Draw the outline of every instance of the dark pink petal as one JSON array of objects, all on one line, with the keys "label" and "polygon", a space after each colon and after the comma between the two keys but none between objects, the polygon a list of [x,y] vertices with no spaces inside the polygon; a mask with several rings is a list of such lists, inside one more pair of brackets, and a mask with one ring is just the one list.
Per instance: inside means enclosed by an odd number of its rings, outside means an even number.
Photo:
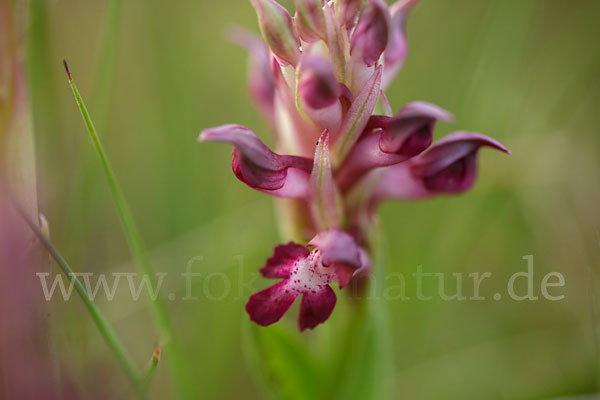
[{"label": "dark pink petal", "polygon": [[283,74],[283,68],[290,68],[281,66],[278,61],[273,58],[271,65],[276,85],[275,100],[275,112],[277,131],[279,141],[279,145],[289,153],[306,157],[312,158],[314,151],[314,145],[322,130],[318,129],[315,125],[304,116],[300,114],[297,106],[295,88],[290,87]]},{"label": "dark pink petal", "polygon": [[476,169],[477,161],[475,153],[471,153],[459,159],[440,171],[430,176],[423,177],[423,185],[429,190],[433,192],[444,193],[459,193],[468,189],[473,185],[476,177]]},{"label": "dark pink petal", "polygon": [[261,325],[265,326],[278,321],[293,303],[298,295],[303,294],[299,322],[301,330],[314,327],[329,317],[336,303],[335,294],[329,285],[337,281],[343,289],[357,273],[363,278],[370,268],[370,262],[364,250],[358,246],[352,236],[341,230],[330,228],[315,236],[308,246],[314,246],[314,250],[310,251],[305,247],[292,243],[276,247],[274,254],[260,271],[263,275],[270,278],[285,278],[281,282],[251,296],[246,306],[251,319]]},{"label": "dark pink petal", "polygon": [[370,0],[366,7],[361,13],[356,27],[352,35],[350,53],[359,52],[362,56],[364,63],[368,66],[373,66],[379,59],[386,47],[388,42],[390,19],[389,11],[387,5],[381,0]]},{"label": "dark pink petal", "polygon": [[413,7],[419,0],[399,0],[390,7],[391,17],[391,25],[389,42],[383,55],[384,59],[384,67],[382,85],[385,88],[393,80],[403,63],[407,52],[406,29],[406,19],[408,14]]},{"label": "dark pink petal", "polygon": [[371,262],[369,257],[366,251],[362,248],[363,247],[359,248],[359,252],[361,264],[360,268],[356,269],[344,264],[341,264],[336,267],[336,275],[338,276],[339,286],[341,290],[354,280],[367,278],[371,271]]},{"label": "dark pink petal", "polygon": [[368,133],[375,130],[379,129],[383,129],[387,127],[394,117],[389,116],[381,115],[371,115],[368,120],[367,124],[364,129],[363,133]]},{"label": "dark pink petal", "polygon": [[432,104],[424,102],[414,102],[408,104],[401,110],[396,115],[383,130],[380,145],[381,150],[388,153],[395,153],[408,157],[412,157],[420,153],[424,150],[431,144],[435,122],[439,120],[446,122],[453,122],[453,116],[448,112]]},{"label": "dark pink petal", "polygon": [[464,132],[455,132],[443,138],[437,142],[426,152],[417,158],[412,163],[412,168],[413,172],[421,176],[430,176],[437,173],[464,157],[476,151],[483,146],[487,146],[506,153],[510,155],[510,151],[497,141],[484,135],[478,133]]},{"label": "dark pink petal", "polygon": [[339,130],[343,116],[343,110],[340,98],[343,88],[336,78],[332,66],[326,58],[316,55],[311,55],[302,58],[297,69],[298,83],[298,93],[299,105],[302,110],[319,129],[327,129],[333,131]]},{"label": "dark pink petal", "polygon": [[267,47],[261,39],[255,36],[251,32],[235,27],[230,34],[232,41],[243,47],[247,50],[249,58],[248,65],[248,76],[247,80],[249,93],[252,99],[267,118],[273,122],[274,116],[274,101],[275,83],[271,67],[271,56]]},{"label": "dark pink petal", "polygon": [[348,285],[352,279],[354,274],[357,270],[350,266],[345,264],[338,264],[335,268],[335,272],[338,278],[339,284],[339,288],[342,289]]},{"label": "dark pink petal", "polygon": [[274,0],[251,0],[258,16],[260,28],[265,41],[275,55],[282,63],[287,64],[296,65],[300,55],[300,42],[293,24],[292,19],[287,10]]},{"label": "dark pink petal", "polygon": [[293,0],[297,11],[295,18],[299,36],[305,41],[311,43],[320,39],[326,39],[326,34],[325,17],[323,11],[323,0]]},{"label": "dark pink petal", "polygon": [[279,245],[275,248],[273,256],[267,260],[266,264],[260,271],[263,276],[267,278],[288,278],[294,265],[298,259],[308,257],[310,251],[304,246],[291,242],[284,245]]},{"label": "dark pink petal", "polygon": [[374,195],[375,200],[388,197],[409,199],[429,197],[446,193],[459,193],[468,189],[473,185],[476,174],[476,162],[478,150],[484,146],[490,147],[510,154],[510,151],[498,142],[482,134],[463,132],[457,132],[447,136],[433,145],[429,150],[407,162],[391,167],[387,169],[378,185]]},{"label": "dark pink petal", "polygon": [[353,237],[347,233],[341,230],[333,228],[329,228],[321,232],[312,239],[307,245],[316,247],[319,250],[322,264],[326,267],[336,264],[345,264],[353,267],[357,269],[361,267],[361,260],[359,251],[359,247]]},{"label": "dark pink petal", "polygon": [[[434,126],[437,120],[452,122],[452,115],[439,107],[425,102],[414,102],[408,104],[393,118],[382,116],[372,116],[365,130],[366,134],[353,148],[341,170],[338,176],[338,182],[344,191],[365,174],[369,169],[397,164],[417,155],[427,148],[432,143]],[[381,128],[376,132],[369,132],[367,130]]]},{"label": "dark pink petal", "polygon": [[301,331],[314,328],[319,324],[327,320],[331,314],[335,306],[337,300],[334,292],[329,285],[325,285],[319,290],[314,290],[305,292],[302,298],[299,317],[299,327]]},{"label": "dark pink petal", "polygon": [[285,313],[292,305],[299,294],[298,292],[289,288],[289,281],[285,280],[252,295],[246,305],[246,310],[249,315],[251,320],[262,326],[266,326],[274,323],[280,320]]},{"label": "dark pink petal", "polygon": [[339,9],[340,20],[350,29],[354,27],[360,10],[365,0],[338,0],[336,4]]},{"label": "dark pink petal", "polygon": [[250,187],[278,197],[288,197],[301,198],[307,196],[309,176],[312,166],[312,161],[306,158],[294,156],[282,156],[272,152],[258,137],[254,132],[247,128],[237,125],[225,125],[220,127],[204,130],[199,137],[199,141],[214,141],[230,143],[234,145],[232,167],[236,176]]},{"label": "dark pink petal", "polygon": [[316,55],[312,55],[303,58],[299,66],[298,74],[299,78],[298,88],[300,97],[309,107],[317,109],[323,108],[331,105],[338,101],[341,94],[341,87],[335,77],[333,69],[328,60],[321,56]]}]

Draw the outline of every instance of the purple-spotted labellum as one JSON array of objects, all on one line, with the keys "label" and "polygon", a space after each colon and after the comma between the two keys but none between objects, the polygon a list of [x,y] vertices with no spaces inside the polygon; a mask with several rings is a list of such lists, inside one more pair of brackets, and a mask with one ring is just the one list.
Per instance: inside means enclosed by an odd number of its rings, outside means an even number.
[{"label": "purple-spotted labellum", "polygon": [[365,256],[361,255],[362,251],[352,237],[343,231],[332,228],[321,232],[310,241],[307,247],[292,242],[276,247],[273,255],[261,270],[263,277],[284,280],[251,296],[246,306],[247,311],[253,321],[264,326],[277,322],[290,307],[298,296],[302,295],[299,320],[299,326],[301,330],[312,328],[326,320],[330,315],[336,303],[336,296],[330,285],[337,282],[341,288],[345,287],[354,275],[369,267]]},{"label": "purple-spotted labellum", "polygon": [[[419,0],[402,0],[388,7],[383,0],[294,0],[296,11],[291,14],[274,0],[252,0],[265,44],[260,44],[239,32],[236,41],[243,44],[251,54],[249,77],[251,94],[276,132],[276,152],[268,148],[252,130],[238,125],[226,125],[202,131],[198,141],[228,142],[233,146],[232,168],[236,177],[251,188],[282,199],[281,223],[297,234],[295,240],[306,245],[291,242],[276,247],[273,255],[261,270],[263,276],[282,280],[251,296],[246,309],[252,320],[263,326],[277,322],[301,295],[299,326],[301,330],[314,328],[329,317],[336,303],[336,296],[330,284],[339,283],[340,290],[354,280],[364,279],[371,271],[369,235],[378,204],[385,199],[416,199],[463,192],[474,184],[478,151],[483,146],[509,153],[505,147],[491,138],[476,133],[456,132],[434,143],[434,130],[437,123],[452,123],[453,115],[437,106],[423,101],[410,102],[393,115],[383,90],[398,72],[407,54],[406,26],[407,16]],[[387,110],[384,116],[374,111],[379,97]]]}]

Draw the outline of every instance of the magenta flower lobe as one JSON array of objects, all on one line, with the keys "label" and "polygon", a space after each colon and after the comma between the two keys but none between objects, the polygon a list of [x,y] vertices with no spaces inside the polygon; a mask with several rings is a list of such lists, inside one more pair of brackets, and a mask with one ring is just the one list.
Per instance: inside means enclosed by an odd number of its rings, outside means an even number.
[{"label": "magenta flower lobe", "polygon": [[313,161],[302,157],[292,156],[282,156],[273,152],[260,140],[256,134],[249,129],[238,125],[225,125],[220,127],[202,131],[198,141],[218,141],[232,143],[234,147],[233,151],[232,168],[237,178],[249,186],[275,196],[284,197],[302,197],[306,196],[308,181]]},{"label": "magenta flower lobe", "polygon": [[301,330],[310,329],[325,321],[331,314],[336,302],[336,296],[329,284],[339,282],[341,287],[349,281],[347,271],[351,271],[351,275],[369,262],[361,256],[360,249],[352,237],[345,232],[335,229],[327,229],[314,237],[308,245],[315,248],[311,251],[306,247],[293,243],[277,246],[272,256],[261,270],[263,276],[271,278],[282,278],[282,281],[251,296],[246,306],[247,311],[253,321],[264,326],[277,322],[291,306],[297,297],[302,295],[302,299],[299,318],[299,326]]}]

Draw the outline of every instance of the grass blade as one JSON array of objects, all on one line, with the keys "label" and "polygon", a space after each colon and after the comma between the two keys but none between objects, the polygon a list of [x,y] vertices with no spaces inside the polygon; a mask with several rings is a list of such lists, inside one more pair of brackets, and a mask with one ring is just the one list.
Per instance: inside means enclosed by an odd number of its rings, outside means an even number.
[{"label": "grass blade", "polygon": [[96,117],[95,119],[101,131],[106,125],[115,71],[115,67],[118,50],[119,34],[122,10],[122,4],[121,0],[111,0],[108,5],[107,12],[104,23],[104,30],[101,37],[99,56],[96,67],[91,106]]},{"label": "grass blade", "polygon": [[118,338],[113,328],[88,294],[85,288],[81,282],[77,277],[70,266],[60,253],[42,231],[36,222],[35,223],[23,208],[13,197],[9,195],[10,199],[21,218],[24,220],[50,255],[56,262],[65,276],[72,282],[76,291],[84,303],[90,314],[100,333],[109,347],[116,357],[119,363],[134,387],[140,398],[145,399],[144,391],[141,385],[142,382],[135,366],[128,354],[125,348]]},{"label": "grass blade", "polygon": [[[141,271],[149,280],[151,292],[155,292],[157,285],[156,276],[153,271],[140,234],[124,195],[119,186],[115,175],[107,157],[89,113],[69,70],[67,63],[63,61],[71,88],[93,145],[96,150],[106,177],[108,185],[116,207],[119,218],[123,227],[128,244],[136,263]],[[163,298],[159,294],[154,301],[150,301],[150,307],[160,338],[160,342],[165,345],[165,349],[169,352],[168,365],[173,379],[178,389],[179,398],[195,398],[189,371],[184,364],[184,358],[174,339],[171,325]]]}]

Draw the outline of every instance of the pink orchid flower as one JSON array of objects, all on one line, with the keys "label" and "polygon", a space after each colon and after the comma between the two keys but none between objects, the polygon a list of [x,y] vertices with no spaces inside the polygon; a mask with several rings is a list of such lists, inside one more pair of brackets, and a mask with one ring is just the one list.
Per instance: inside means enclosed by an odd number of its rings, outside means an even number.
[{"label": "pink orchid flower", "polygon": [[368,260],[364,252],[350,235],[342,231],[332,228],[319,233],[308,243],[308,247],[315,247],[312,251],[307,247],[292,242],[277,246],[272,257],[267,260],[266,264],[260,271],[265,278],[282,278],[282,281],[251,296],[245,308],[253,321],[264,326],[277,322],[291,306],[297,297],[302,295],[299,322],[300,330],[311,329],[328,319],[336,303],[336,296],[329,284],[339,282],[340,289],[344,288],[354,275],[369,268]]},{"label": "pink orchid flower", "polygon": [[[436,122],[452,123],[454,116],[439,107],[423,101],[410,102],[393,116],[383,90],[399,71],[407,54],[406,21],[409,12],[419,0],[401,0],[389,7],[383,0],[295,0],[296,13],[294,17],[274,0],[251,0],[257,13],[264,44],[238,30],[235,40],[249,50],[251,57],[249,76],[251,95],[274,129],[280,154],[269,149],[253,131],[240,125],[226,125],[205,130],[200,134],[199,141],[227,142],[233,145],[232,167],[236,177],[250,187],[275,197],[296,199],[294,214],[306,216],[293,221],[307,246],[291,242],[277,247],[261,271],[266,278],[279,278],[283,280],[251,296],[246,309],[252,320],[263,326],[277,322],[301,294],[299,329],[311,329],[328,319],[336,303],[336,296],[330,284],[338,282],[340,288],[370,272],[368,232],[363,216],[372,215],[383,199],[420,199],[442,194],[457,194],[469,189],[474,184],[478,150],[485,146],[508,153],[507,149],[495,140],[479,134],[462,132],[452,134],[432,145]],[[374,111],[379,97],[387,111],[387,115],[376,115]]]}]

